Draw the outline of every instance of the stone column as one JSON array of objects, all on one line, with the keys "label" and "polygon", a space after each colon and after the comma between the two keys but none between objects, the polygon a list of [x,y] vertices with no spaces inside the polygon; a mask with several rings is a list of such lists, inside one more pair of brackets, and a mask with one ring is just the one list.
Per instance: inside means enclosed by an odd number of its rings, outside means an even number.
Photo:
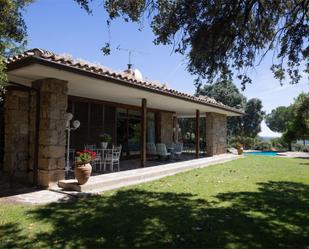
[{"label": "stone column", "polygon": [[226,153],[227,147],[227,120],[226,116],[221,114],[215,113],[207,113],[206,116],[206,144],[207,156],[211,156]]},{"label": "stone column", "polygon": [[37,150],[36,152],[36,138],[38,135],[38,130],[36,122],[38,105],[37,100],[38,93],[37,91],[32,89],[30,92],[29,101],[29,179],[31,183],[36,184],[37,184],[37,174],[35,167],[34,167]]},{"label": "stone column", "polygon": [[65,125],[66,127],[65,115],[67,107],[67,82],[61,80],[50,78],[34,81],[32,84],[34,88],[38,89],[40,96],[40,116],[39,120],[38,163],[37,167],[38,169],[38,185],[45,187],[49,187],[55,184],[60,180],[65,179],[65,156],[66,134]]},{"label": "stone column", "polygon": [[161,122],[160,126],[161,130],[160,129],[161,140],[160,138],[161,143],[170,144],[173,142],[173,113],[169,112],[161,112],[160,115],[160,122]]},{"label": "stone column", "polygon": [[28,142],[29,136],[28,132],[29,128],[29,92],[15,87],[17,88],[9,88],[5,96],[4,113],[5,127],[4,140],[5,138],[4,147],[4,165],[3,169],[9,175],[11,179],[27,182],[28,180]]}]

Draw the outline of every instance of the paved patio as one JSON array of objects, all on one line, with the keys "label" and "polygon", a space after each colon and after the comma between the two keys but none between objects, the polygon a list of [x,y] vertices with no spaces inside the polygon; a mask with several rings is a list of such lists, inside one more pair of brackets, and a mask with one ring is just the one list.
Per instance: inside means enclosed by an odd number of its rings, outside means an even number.
[{"label": "paved patio", "polygon": [[243,157],[232,154],[225,153],[227,154],[223,154],[210,157],[206,157],[198,159],[189,160],[185,160],[178,162],[173,162],[142,168],[129,170],[107,174],[102,174],[91,177],[85,185],[78,185],[75,179],[60,181],[58,185],[63,190],[59,189],[57,190],[61,191],[65,191],[67,193],[71,193],[68,191],[73,191],[72,193],[78,195],[78,191],[79,192],[90,194],[95,194],[103,192],[109,190],[116,189],[122,187],[146,182],[162,178],[163,177],[173,175],[177,173],[186,171],[197,168],[201,168],[216,164],[238,159]]},{"label": "paved patio", "polygon": [[2,202],[3,203],[21,204],[36,205],[45,204],[55,202],[60,202],[67,201],[71,199],[76,199],[75,197],[62,193],[46,190],[38,189],[37,187],[33,187],[25,185],[14,183],[13,185],[6,181],[0,176],[0,206]]},{"label": "paved patio", "polygon": [[[196,168],[200,168],[241,158],[242,157],[231,154],[224,154],[218,156],[184,161],[155,166],[150,166],[140,169],[133,169],[131,170],[100,175],[91,177],[89,181],[85,186],[89,185],[90,186],[88,190],[82,193],[75,191],[66,191],[58,187],[48,190],[43,190],[32,187],[27,187],[21,186],[12,188],[6,183],[1,184],[0,198],[0,204],[4,202],[15,203],[28,204],[32,205],[45,204],[53,202],[60,202],[77,199],[79,197],[101,193],[105,191],[122,187],[141,183],[158,179],[170,175]],[[98,182],[102,183],[102,179],[105,184],[91,190]]]},{"label": "paved patio", "polygon": [[309,152],[281,152],[283,153],[278,153],[278,156],[282,157],[291,158],[306,158],[304,159],[308,158],[309,160]]},{"label": "paved patio", "polygon": [[[157,166],[175,163],[188,161],[196,159],[195,157],[195,153],[184,153],[178,158],[164,159],[160,159],[156,157],[152,158],[148,158],[147,160],[144,168],[152,167]],[[135,159],[124,159],[120,160],[120,171],[125,171],[139,169],[141,168],[140,163],[141,158],[137,158]],[[93,166],[93,170],[91,175],[94,176],[113,173],[118,171],[117,167],[115,166],[113,171],[110,170],[110,165],[106,165],[106,171],[102,170],[99,169],[99,165],[95,166]],[[70,170],[70,171],[66,177],[66,179],[75,179],[74,174],[74,170]],[[206,157],[205,153],[201,153],[199,158],[206,158]]]}]

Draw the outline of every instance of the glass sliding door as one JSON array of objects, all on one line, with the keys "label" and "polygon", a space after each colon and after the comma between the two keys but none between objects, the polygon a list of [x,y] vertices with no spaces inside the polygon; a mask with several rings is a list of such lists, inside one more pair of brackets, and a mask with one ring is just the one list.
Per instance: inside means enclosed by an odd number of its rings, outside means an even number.
[{"label": "glass sliding door", "polygon": [[[141,111],[139,110],[121,108],[117,108],[117,144],[121,144],[123,148],[123,152],[122,156],[129,158],[130,157],[140,156],[141,122]],[[151,112],[147,112],[147,142],[155,143],[156,139],[156,130],[155,113]]]},{"label": "glass sliding door", "polygon": [[113,145],[116,141],[116,108],[113,106],[105,105],[97,101],[89,101],[80,99],[76,100],[73,98],[69,98],[68,105],[68,112],[71,112],[74,116],[74,120],[80,120],[80,127],[77,129],[71,132],[71,144],[72,148],[80,150],[84,148],[85,145],[95,145],[100,148],[100,135],[103,133],[107,133],[111,136]]},{"label": "glass sliding door", "polygon": [[155,117],[155,113],[151,112],[148,112],[147,115],[147,142],[150,143],[156,143],[156,128],[155,123],[156,125]]},{"label": "glass sliding door", "polygon": [[[125,108],[119,106],[121,105],[105,103],[100,101],[93,101],[76,97],[69,97],[68,104],[68,112],[70,112],[74,115],[74,119],[80,120],[81,124],[79,128],[71,133],[71,147],[78,150],[83,149],[85,144],[93,144],[99,147],[101,146],[100,141],[100,134],[105,133],[110,134],[113,140],[109,146],[114,145],[122,145],[122,157],[128,158],[129,157],[140,156],[141,136],[141,109]],[[147,122],[146,126],[147,136],[147,142],[154,143],[156,142],[157,131],[156,130],[157,124],[155,112],[147,112]]]},{"label": "glass sliding door", "polygon": [[141,111],[137,110],[128,110],[128,145],[129,155],[133,156],[134,155],[140,155],[140,147],[141,127]]},{"label": "glass sliding door", "polygon": [[127,115],[127,109],[121,108],[117,108],[117,144],[122,146],[122,155],[123,157],[127,157],[129,155],[128,151],[127,134],[127,120],[128,122]]}]

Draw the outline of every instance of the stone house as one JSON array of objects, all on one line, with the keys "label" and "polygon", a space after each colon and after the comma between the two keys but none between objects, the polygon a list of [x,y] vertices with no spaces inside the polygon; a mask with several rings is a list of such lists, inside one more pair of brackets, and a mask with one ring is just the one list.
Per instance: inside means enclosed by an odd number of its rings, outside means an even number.
[{"label": "stone house", "polygon": [[92,144],[97,143],[99,134],[103,132],[110,134],[114,144],[123,144],[123,157],[140,156],[142,167],[146,161],[146,142],[163,143],[168,143],[178,140],[174,130],[177,126],[177,117],[196,117],[196,157],[199,157],[199,142],[200,117],[206,117],[206,149],[208,157],[226,152],[226,121],[228,116],[240,116],[244,112],[217,102],[211,98],[188,95],[142,79],[135,70],[129,69],[119,73],[104,67],[39,49],[33,49],[8,59],[6,62],[9,81],[3,109],[4,123],[2,128],[3,140],[3,171],[9,173],[13,172],[16,178],[44,187],[49,187],[65,177],[65,170],[66,122],[64,113],[71,112],[81,123],[80,128],[73,133],[70,142],[77,148],[82,148],[85,143]]}]

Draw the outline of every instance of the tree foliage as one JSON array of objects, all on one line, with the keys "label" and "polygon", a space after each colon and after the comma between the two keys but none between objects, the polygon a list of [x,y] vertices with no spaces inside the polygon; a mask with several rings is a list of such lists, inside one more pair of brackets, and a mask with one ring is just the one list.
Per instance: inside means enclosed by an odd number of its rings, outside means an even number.
[{"label": "tree foliage", "polygon": [[309,93],[302,93],[296,99],[294,105],[293,103],[294,114],[294,118],[292,122],[292,128],[295,134],[298,139],[309,140]]},{"label": "tree foliage", "polygon": [[246,104],[245,113],[247,114],[242,118],[243,120],[243,132],[246,136],[251,137],[256,137],[261,130],[261,123],[263,120],[265,114],[263,110],[262,109],[263,107],[261,99],[254,98],[249,100]]},{"label": "tree foliage", "polygon": [[5,71],[5,65],[4,63],[5,57],[13,54],[21,49],[25,45],[26,39],[26,26],[22,16],[21,12],[25,6],[34,0],[0,0],[0,101],[1,99],[1,95],[4,90],[4,85],[7,80],[7,77]]},{"label": "tree foliage", "polygon": [[272,131],[277,132],[284,132],[287,128],[289,121],[292,119],[293,115],[292,108],[290,107],[280,106],[275,109],[271,111],[271,113],[266,115],[265,117],[265,121],[267,125]]},{"label": "tree foliage", "polygon": [[301,93],[290,106],[286,107],[282,106],[272,110],[272,112],[266,116],[266,123],[272,131],[280,132],[284,133],[282,135],[283,140],[289,144],[289,148],[291,151],[291,146],[292,142],[298,139],[309,140],[309,93]]},{"label": "tree foliage", "polygon": [[[201,79],[206,79],[211,82],[217,77],[226,76],[232,77],[234,72],[244,86],[251,81],[247,74],[248,69],[258,64],[269,51],[274,51],[275,62],[271,68],[276,78],[282,81],[288,75],[291,83],[298,83],[301,77],[300,69],[309,74],[309,46],[308,39],[309,29],[308,20],[309,0],[279,0],[275,1],[247,0],[221,0],[217,1],[205,0],[105,0],[104,6],[109,15],[108,23],[115,18],[122,17],[126,21],[142,23],[144,19],[149,19],[152,30],[155,36],[154,44],[174,44],[174,52],[186,55],[188,59],[188,71],[198,76],[198,86]],[[22,9],[34,0],[0,0],[0,82],[6,81],[3,61],[6,54],[14,52],[16,48],[24,44],[26,35],[26,27],[21,14]],[[73,0],[88,13],[92,13],[90,4],[91,0]],[[110,41],[102,49],[104,53],[110,53]]]},{"label": "tree foliage", "polygon": [[246,102],[246,98],[233,83],[231,79],[224,78],[220,80],[219,79],[216,83],[209,85],[211,84],[207,84],[202,87],[202,88],[197,90],[197,94],[208,96],[214,98],[215,100],[225,104],[226,105],[237,108],[244,109]]},{"label": "tree foliage", "polygon": [[[232,76],[233,71],[244,86],[252,81],[247,74],[247,69],[256,66],[269,51],[273,51],[276,61],[271,67],[275,77],[281,81],[288,75],[291,83],[298,83],[301,77],[300,70],[304,69],[305,74],[309,72],[309,48],[308,39],[309,29],[308,0],[278,0],[274,1],[266,0],[220,0],[216,1],[208,0],[110,0],[106,0],[104,5],[111,20],[121,16],[126,21],[142,23],[144,19],[149,19],[152,30],[155,36],[154,44],[174,44],[174,52],[188,55],[188,70],[193,74],[198,75],[198,79],[206,79],[212,82],[215,77],[222,75]],[[74,0],[88,11],[89,7],[89,0]],[[108,42],[102,51],[109,52],[110,45]]]},{"label": "tree foliage", "polygon": [[[205,85],[201,88],[197,90],[197,95],[202,95],[214,98],[217,101],[229,106],[234,107],[241,109],[245,109],[246,100],[245,96],[241,93],[233,82],[230,79],[224,78],[221,80],[219,80],[215,83],[210,85],[210,84]],[[227,123],[228,135],[229,137],[235,135],[240,134],[242,125],[242,119],[238,117],[229,117]]]}]

